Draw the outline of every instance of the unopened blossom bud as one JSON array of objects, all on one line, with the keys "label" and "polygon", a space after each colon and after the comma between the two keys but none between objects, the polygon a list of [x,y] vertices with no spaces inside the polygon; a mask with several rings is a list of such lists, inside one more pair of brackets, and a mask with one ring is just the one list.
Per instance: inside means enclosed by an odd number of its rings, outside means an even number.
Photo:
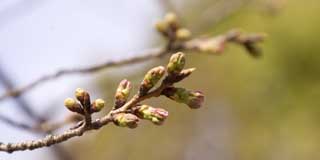
[{"label": "unopened blossom bud", "polygon": [[173,54],[171,57],[167,66],[167,70],[169,74],[177,74],[181,72],[185,65],[185,57],[184,53],[180,52]]},{"label": "unopened blossom bud", "polygon": [[163,90],[162,94],[173,100],[177,102],[186,104],[187,105],[191,108],[193,109],[200,108],[202,105],[204,101],[204,96],[202,92],[198,91],[189,91],[183,88],[180,88],[170,87]]},{"label": "unopened blossom bud", "polygon": [[191,108],[196,109],[201,107],[204,101],[204,96],[202,92],[200,91],[192,91],[190,92],[189,93],[189,99],[188,106]]},{"label": "unopened blossom bud", "polygon": [[91,112],[97,112],[101,111],[104,107],[105,105],[105,101],[102,99],[96,99],[91,105]]},{"label": "unopened blossom bud", "polygon": [[131,82],[125,79],[120,82],[115,95],[115,107],[116,109],[124,105],[126,102],[129,96],[131,88],[132,88],[131,83]]},{"label": "unopened blossom bud", "polygon": [[157,125],[161,125],[168,116],[168,111],[165,110],[161,108],[156,108],[146,105],[141,105],[139,109],[136,110],[136,114],[137,114],[139,118],[149,120],[153,122],[153,123]]},{"label": "unopened blossom bud", "polygon": [[139,119],[138,118],[138,117],[132,114],[128,113],[121,113],[114,115],[113,121],[115,125],[122,127],[135,128],[137,127]]},{"label": "unopened blossom bud", "polygon": [[181,28],[177,30],[176,33],[176,38],[180,40],[186,40],[190,38],[191,36],[191,32],[187,29],[185,28]]},{"label": "unopened blossom bud", "polygon": [[148,71],[143,80],[141,83],[140,88],[140,94],[144,94],[146,93],[157,84],[158,81],[164,76],[165,72],[165,68],[162,66],[158,66]]},{"label": "unopened blossom bud", "polygon": [[68,110],[73,111],[71,112],[76,112],[81,114],[83,113],[83,109],[82,109],[80,104],[75,100],[71,98],[68,98],[64,100],[64,104]]},{"label": "unopened blossom bud", "polygon": [[77,101],[78,99],[80,103],[85,107],[89,107],[90,105],[90,96],[88,92],[81,88],[77,88],[75,92],[75,97],[76,95]]}]

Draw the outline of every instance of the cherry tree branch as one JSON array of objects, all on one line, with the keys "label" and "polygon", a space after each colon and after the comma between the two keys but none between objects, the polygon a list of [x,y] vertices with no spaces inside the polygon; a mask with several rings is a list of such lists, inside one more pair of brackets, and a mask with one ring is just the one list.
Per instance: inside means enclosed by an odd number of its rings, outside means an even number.
[{"label": "cherry tree branch", "polygon": [[[104,116],[93,121],[91,119],[91,114],[96,111],[93,111],[96,103],[92,103],[91,109],[86,107],[86,102],[90,102],[90,98],[88,93],[84,91],[76,91],[76,97],[80,102],[82,106],[81,111],[78,112],[83,114],[85,120],[81,121],[79,126],[76,126],[66,131],[61,134],[55,135],[47,135],[45,138],[36,140],[16,143],[0,143],[0,151],[4,151],[10,153],[17,151],[32,150],[43,147],[48,147],[52,145],[66,141],[74,137],[81,136],[88,131],[93,130],[97,130],[111,122],[115,122],[116,125],[122,126],[127,121],[122,118],[117,121],[116,116],[122,113],[136,113],[142,107],[137,105],[145,100],[163,95],[163,91],[168,87],[188,76],[191,72],[186,75],[183,73],[182,78],[178,78],[179,74],[169,74],[165,77],[160,86],[153,90],[148,92],[156,83],[160,79],[164,73],[164,67],[159,67],[151,70],[147,73],[142,83],[141,83],[139,92],[132,97],[132,98],[119,108],[112,109],[109,113]],[[73,111],[77,111],[71,108],[77,106],[74,102],[69,110]],[[130,126],[130,122],[126,126],[130,128],[136,128]],[[69,106],[67,102],[66,104],[67,108]],[[161,73],[160,77],[156,76]]]},{"label": "cherry tree branch", "polygon": [[[243,47],[247,50],[250,55],[257,57],[260,55],[259,49],[256,44],[262,41],[264,36],[260,34],[245,34],[236,30],[233,30],[224,34],[212,37],[204,37],[192,38],[189,30],[180,26],[174,14],[170,13],[165,16],[164,20],[158,22],[156,26],[157,30],[167,39],[167,44],[164,48],[154,49],[143,55],[117,61],[110,61],[97,65],[84,68],[67,69],[58,71],[56,73],[44,76],[34,81],[23,87],[9,91],[1,96],[0,100],[10,97],[16,97],[47,81],[52,80],[64,75],[92,73],[111,67],[131,64],[145,61],[150,59],[162,57],[162,56],[172,54],[166,68],[162,66],[155,67],[147,72],[139,87],[139,91],[130,99],[128,99],[131,88],[131,82],[125,80],[121,81],[115,95],[115,104],[108,113],[101,117],[94,120],[92,118],[92,114],[101,111],[105,103],[102,99],[91,100],[90,94],[85,90],[78,88],[75,93],[76,101],[72,98],[67,98],[64,103],[68,110],[82,116],[82,120],[68,130],[56,135],[51,134],[52,131],[64,125],[66,123],[60,123],[53,125],[48,122],[40,123],[34,130],[41,130],[49,134],[44,138],[30,141],[26,141],[15,143],[0,143],[0,151],[11,153],[16,151],[33,150],[39,148],[46,147],[66,141],[74,137],[81,136],[91,130],[97,130],[107,125],[111,122],[120,127],[124,127],[133,128],[137,127],[139,120],[148,120],[157,125],[161,125],[168,116],[168,112],[161,108],[155,108],[146,104],[142,104],[145,100],[163,95],[174,101],[185,104],[192,109],[196,109],[202,106],[204,99],[203,93],[199,91],[191,91],[184,88],[178,88],[173,85],[185,79],[195,70],[194,68],[184,69],[185,63],[185,55],[181,52],[174,54],[173,53],[179,51],[184,51],[194,53],[207,53],[216,55],[221,54],[229,43],[234,43]],[[9,120],[3,119],[7,123],[17,125],[15,126],[29,129],[30,126],[19,124]],[[156,85],[162,78],[162,82],[157,88]]]}]

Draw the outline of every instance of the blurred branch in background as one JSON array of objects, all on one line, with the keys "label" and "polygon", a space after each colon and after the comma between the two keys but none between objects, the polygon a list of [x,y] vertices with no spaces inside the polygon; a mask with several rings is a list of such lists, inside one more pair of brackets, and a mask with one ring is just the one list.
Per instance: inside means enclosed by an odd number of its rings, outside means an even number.
[{"label": "blurred branch in background", "polygon": [[[1,121],[13,127],[14,127],[35,133],[42,134],[42,135],[51,133],[54,130],[61,127],[65,123],[60,123],[52,124],[48,125],[46,121],[48,120],[36,114],[22,97],[18,96],[14,97],[14,102],[16,102],[19,109],[32,120],[36,123],[32,126],[29,121],[29,123],[23,123],[14,121],[9,118],[5,117],[4,115],[0,115],[0,121]],[[52,150],[57,158],[63,160],[72,160],[72,157],[65,150],[60,147],[62,146],[54,146]],[[1,66],[0,69],[0,81],[7,90],[10,90],[14,88],[14,84],[12,82],[3,70]]]},{"label": "blurred branch in background", "polygon": [[[37,121],[35,122],[40,122],[44,120],[43,118],[37,115],[36,114],[24,99],[18,95],[14,97],[14,101],[17,105],[18,108],[26,115],[32,120]],[[5,88],[5,89],[9,91],[15,88],[14,84],[12,82],[3,70],[1,66],[0,67],[0,79],[1,85],[2,83]]]}]

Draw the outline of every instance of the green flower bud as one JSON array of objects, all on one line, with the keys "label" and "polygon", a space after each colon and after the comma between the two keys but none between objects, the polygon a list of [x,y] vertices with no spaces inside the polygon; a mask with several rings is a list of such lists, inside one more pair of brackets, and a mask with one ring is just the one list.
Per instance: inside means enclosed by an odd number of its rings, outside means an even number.
[{"label": "green flower bud", "polygon": [[183,88],[182,88],[169,87],[164,90],[163,90],[162,94],[175,101],[179,103],[183,103],[187,105],[191,108],[193,109],[200,108],[202,105],[204,101],[204,96],[202,92],[198,91],[189,91]]},{"label": "green flower bud", "polygon": [[160,79],[164,76],[165,72],[165,68],[162,66],[158,66],[148,71],[143,80],[140,86],[140,94],[146,94],[149,90],[155,86]]},{"label": "green flower bud", "polygon": [[156,108],[146,105],[141,105],[136,111],[135,110],[136,114],[139,118],[149,120],[153,122],[154,124],[159,125],[163,124],[164,120],[168,117],[168,111],[165,110],[161,108]]},{"label": "green flower bud", "polygon": [[186,62],[185,58],[184,53],[180,52],[177,53],[172,55],[167,66],[167,70],[169,74],[177,74],[181,72],[185,65],[185,60]]},{"label": "green flower bud", "polygon": [[77,88],[75,92],[75,96],[84,107],[90,107],[91,103],[90,100],[90,96],[88,92],[81,88]]},{"label": "green flower bud", "polygon": [[122,127],[135,128],[137,127],[139,119],[138,118],[138,117],[132,114],[128,113],[121,113],[114,115],[113,121],[115,125]]},{"label": "green flower bud", "polygon": [[131,88],[132,88],[131,83],[131,82],[125,79],[120,82],[115,95],[115,109],[119,108],[125,104],[129,96]]},{"label": "green flower bud", "polygon": [[68,98],[64,100],[64,104],[69,111],[70,109],[70,111],[78,113],[83,114],[83,110],[80,104],[75,100],[71,98]]},{"label": "green flower bud", "polygon": [[191,33],[188,29],[184,28],[181,28],[177,30],[176,33],[176,38],[179,40],[187,40],[191,37]]},{"label": "green flower bud", "polygon": [[97,112],[101,111],[104,107],[105,105],[105,101],[102,99],[97,99],[92,103],[91,108],[91,112]]}]

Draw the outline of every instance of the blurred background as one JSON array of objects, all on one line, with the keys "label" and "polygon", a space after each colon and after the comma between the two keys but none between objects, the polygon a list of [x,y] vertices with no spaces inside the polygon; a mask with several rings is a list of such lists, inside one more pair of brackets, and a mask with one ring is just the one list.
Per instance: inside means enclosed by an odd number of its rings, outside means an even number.
[{"label": "blurred background", "polygon": [[[83,160],[88,159],[103,160],[107,159],[132,160],[138,159],[169,160],[181,159],[190,160],[198,159],[211,160],[287,160],[320,159],[320,108],[320,65],[319,44],[318,39],[320,35],[320,0],[201,0],[158,0],[122,1],[100,0],[87,1],[81,0],[57,1],[39,0],[0,0],[0,67],[1,75],[0,92],[4,93],[9,88],[23,86],[43,75],[49,74],[61,68],[85,67],[107,61],[133,57],[147,49],[163,45],[161,37],[154,29],[154,23],[168,11],[176,12],[186,26],[196,35],[216,35],[237,27],[248,32],[265,32],[269,37],[261,45],[264,55],[259,59],[253,59],[240,47],[232,45],[220,56],[201,54],[187,54],[187,67],[197,67],[196,73],[180,84],[186,88],[203,91],[207,97],[204,106],[197,110],[190,110],[187,106],[170,101],[163,97],[148,101],[148,104],[165,108],[170,111],[170,116],[163,126],[158,127],[144,121],[137,129],[131,130],[108,125],[102,129],[68,141],[53,147],[11,154],[0,153],[0,159],[76,159]],[[95,97],[105,98],[110,107],[118,81],[127,78],[137,85],[146,71],[153,66],[166,64],[168,57],[161,59],[123,67],[112,68],[93,74],[65,76],[37,87],[33,90],[28,92],[18,99],[9,99],[0,102],[0,114],[18,122],[33,123],[21,106],[28,105],[39,115],[43,115],[53,121],[58,121],[69,113],[63,106],[63,100],[73,95],[75,88],[80,87],[87,89]],[[0,142],[17,142],[39,138],[45,136],[13,127],[0,121]]]}]

